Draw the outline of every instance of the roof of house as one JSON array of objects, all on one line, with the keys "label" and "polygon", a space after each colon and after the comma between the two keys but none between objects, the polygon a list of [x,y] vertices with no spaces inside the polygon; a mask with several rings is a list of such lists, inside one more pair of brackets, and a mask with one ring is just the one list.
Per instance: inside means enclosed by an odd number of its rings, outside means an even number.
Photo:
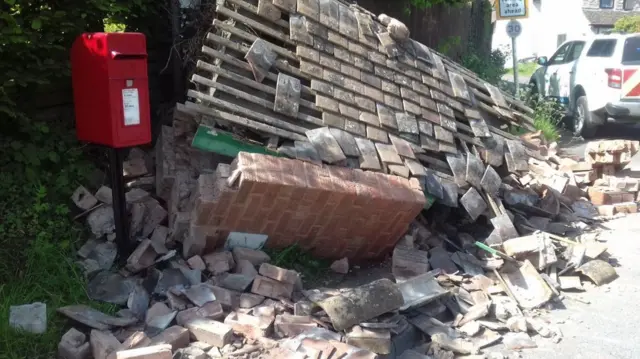
[{"label": "roof of house", "polygon": [[640,11],[623,11],[611,10],[589,9],[583,9],[584,14],[591,25],[602,25],[613,26],[617,21],[623,17],[628,16],[640,16]]}]

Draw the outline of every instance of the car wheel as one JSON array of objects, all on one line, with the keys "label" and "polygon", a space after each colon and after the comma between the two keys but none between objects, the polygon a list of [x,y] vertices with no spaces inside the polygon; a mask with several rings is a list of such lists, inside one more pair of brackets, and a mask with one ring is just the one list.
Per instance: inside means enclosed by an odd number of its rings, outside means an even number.
[{"label": "car wheel", "polygon": [[573,119],[573,132],[575,136],[581,136],[586,139],[594,136],[597,128],[595,119],[597,115],[590,111],[589,110],[586,96],[582,96],[577,99],[576,104],[576,110]]}]

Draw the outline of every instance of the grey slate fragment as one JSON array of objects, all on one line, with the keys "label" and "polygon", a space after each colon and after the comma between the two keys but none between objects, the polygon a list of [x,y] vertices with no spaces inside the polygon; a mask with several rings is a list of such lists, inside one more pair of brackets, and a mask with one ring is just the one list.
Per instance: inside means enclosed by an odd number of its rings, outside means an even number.
[{"label": "grey slate fragment", "polygon": [[454,176],[454,180],[456,184],[460,187],[465,186],[466,182],[466,163],[465,159],[460,156],[451,155],[447,154],[446,159]]},{"label": "grey slate fragment", "polygon": [[380,32],[376,34],[380,42],[387,55],[391,57],[396,57],[400,55],[400,51],[396,43],[392,38],[388,32]]},{"label": "grey slate fragment", "polygon": [[358,147],[360,154],[359,161],[360,159],[360,168],[364,169],[375,170],[381,170],[381,166],[374,143],[369,140],[361,138],[355,138],[356,143]]},{"label": "grey slate fragment", "polygon": [[400,158],[393,145],[384,144],[376,143],[375,146],[381,159],[385,163],[398,164],[402,165],[402,159]]},{"label": "grey slate fragment", "polygon": [[345,160],[347,158],[342,151],[339,144],[327,127],[324,127],[306,131],[306,135],[317,151],[323,161],[331,164]]},{"label": "grey slate fragment", "polygon": [[315,21],[319,21],[319,11],[320,13],[319,4],[319,0],[297,0],[297,9],[299,13]]},{"label": "grey slate fragment", "polygon": [[485,86],[495,104],[499,106],[504,108],[508,108],[509,107],[501,91],[496,87],[488,83],[484,83]]},{"label": "grey slate fragment", "polygon": [[470,153],[468,155],[467,153],[466,173],[465,177],[467,182],[479,190],[481,187],[481,181],[485,171],[484,165],[481,160],[474,155]]},{"label": "grey slate fragment", "polygon": [[468,119],[472,131],[476,137],[490,137],[492,136],[490,132],[489,128],[484,119]]},{"label": "grey slate fragment", "polygon": [[291,40],[313,46],[314,42],[313,36],[308,32],[306,25],[306,18],[302,16],[293,15],[289,17],[290,31],[290,36]]},{"label": "grey slate fragment", "polygon": [[281,12],[278,8],[274,6],[272,1],[268,0],[258,0],[258,15],[262,16],[272,21],[275,21],[281,18]]},{"label": "grey slate fragment", "polygon": [[339,7],[339,13],[340,19],[339,32],[344,35],[354,40],[358,40],[359,38],[358,22],[355,14],[353,10],[346,6],[341,4]]},{"label": "grey slate fragment", "polygon": [[424,135],[420,135],[420,144],[423,149],[436,152],[439,150],[438,143],[438,141],[434,138]]},{"label": "grey slate fragment", "polygon": [[459,153],[458,149],[457,148],[454,143],[446,142],[442,141],[438,141],[438,151],[441,152],[449,154],[453,154],[455,155]]},{"label": "grey slate fragment", "polygon": [[294,143],[294,158],[301,160],[308,161],[314,163],[320,163],[321,161],[320,156],[314,146],[310,142],[304,141],[297,141],[297,139]]},{"label": "grey slate fragment", "polygon": [[401,292],[392,281],[385,279],[381,279],[362,286],[347,290],[338,295],[327,298],[317,303],[327,314],[336,330],[343,330],[388,312],[396,310],[404,304],[404,300]]},{"label": "grey slate fragment", "polygon": [[504,241],[510,239],[520,237],[515,227],[508,214],[504,213],[491,219],[491,222],[494,228],[492,236],[494,233],[498,235],[500,244]]},{"label": "grey slate fragment", "polygon": [[375,34],[372,28],[373,20],[370,15],[356,10],[355,14],[357,21],[359,32],[361,36],[369,36],[373,37]]},{"label": "grey slate fragment", "polygon": [[417,144],[420,143],[420,135],[415,134],[403,133],[399,133],[398,136],[403,139],[409,142],[409,145]]},{"label": "grey slate fragment", "polygon": [[114,317],[103,313],[85,305],[72,305],[70,306],[62,307],[57,309],[57,312],[85,325],[98,330],[108,330],[112,327],[124,327],[133,324],[138,320],[134,317],[124,318],[126,317]]},{"label": "grey slate fragment", "polygon": [[274,111],[280,113],[293,117],[298,117],[301,88],[300,80],[294,77],[285,74],[280,72],[277,79],[276,92],[274,106]]},{"label": "grey slate fragment", "polygon": [[137,317],[141,319],[145,317],[149,304],[150,298],[149,293],[140,285],[135,285],[129,296],[127,302],[127,306],[132,313]]},{"label": "grey slate fragment", "polygon": [[442,183],[444,196],[443,200],[442,198],[442,203],[449,207],[458,208],[458,188],[455,183],[450,181],[442,180],[441,185]]},{"label": "grey slate fragment", "polygon": [[457,132],[457,125],[456,121],[454,117],[451,117],[441,114],[440,119],[440,125],[444,128],[453,132]]},{"label": "grey slate fragment", "polygon": [[[444,192],[444,188],[441,179],[437,176],[431,170],[427,170],[425,180],[425,185],[427,193],[428,193],[438,199],[441,199],[445,198]],[[456,198],[454,202],[457,202],[457,196]]]},{"label": "grey slate fragment", "polygon": [[448,294],[450,293],[440,286],[433,273],[425,273],[411,278],[406,281],[397,284],[398,289],[401,291],[404,301],[404,303],[400,309],[401,310],[407,310],[416,307],[421,306]]},{"label": "grey slate fragment", "polygon": [[425,45],[419,42],[412,39],[410,39],[413,49],[414,49],[416,58],[424,62],[431,62],[431,52],[429,48]]},{"label": "grey slate fragment", "polygon": [[404,161],[405,166],[406,166],[414,177],[422,177],[426,176],[427,173],[425,168],[422,164],[415,160],[407,158],[405,158]]},{"label": "grey slate fragment", "polygon": [[446,104],[439,102],[437,104],[438,112],[443,115],[454,119],[455,115],[451,107]]},{"label": "grey slate fragment", "polygon": [[396,114],[396,119],[398,131],[405,133],[415,134],[415,135],[419,134],[418,123],[414,115],[408,113],[398,112]]},{"label": "grey slate fragment", "polygon": [[410,172],[408,168],[403,165],[389,164],[387,166],[389,173],[390,174],[398,176],[405,178],[409,178],[410,174]]},{"label": "grey slate fragment", "polygon": [[366,136],[366,125],[357,121],[353,120],[345,119],[345,130],[359,136],[364,137]]},{"label": "grey slate fragment", "polygon": [[360,157],[360,152],[358,149],[355,139],[352,135],[345,131],[335,128],[330,128],[330,132],[337,141],[341,148],[344,154],[349,157]]},{"label": "grey slate fragment", "polygon": [[392,144],[396,150],[399,155],[407,158],[414,159],[416,158],[411,147],[410,143],[403,139],[393,135],[389,134],[390,139]]},{"label": "grey slate fragment", "polygon": [[180,269],[176,268],[167,268],[161,272],[158,280],[152,293],[162,295],[168,291],[170,287],[179,286],[186,286],[190,284],[189,280],[184,275]]},{"label": "grey slate fragment", "polygon": [[272,0],[273,4],[291,14],[297,13],[296,12],[296,7],[297,3],[296,0]]},{"label": "grey slate fragment", "polygon": [[525,151],[524,145],[520,141],[510,140],[506,140],[506,144],[514,162],[515,170],[520,171],[528,171],[528,157]]},{"label": "grey slate fragment", "polygon": [[277,59],[277,55],[266,41],[258,37],[254,42],[245,56],[245,58],[249,64],[254,75],[255,80],[258,82],[262,82]]},{"label": "grey slate fragment", "polygon": [[457,97],[468,101],[472,100],[470,98],[469,90],[463,76],[453,71],[449,71],[449,76],[453,91],[456,96]]},{"label": "grey slate fragment", "polygon": [[487,205],[482,196],[478,193],[476,189],[472,187],[461,197],[460,202],[465,209],[468,213],[472,220],[476,220],[486,209]]},{"label": "grey slate fragment", "polygon": [[381,127],[385,128],[397,129],[398,125],[396,120],[396,116],[394,111],[384,105],[378,103],[376,105],[379,122]]},{"label": "grey slate fragment", "polygon": [[482,141],[485,146],[482,152],[484,161],[489,165],[493,166],[498,167],[502,165],[504,160],[504,139],[499,136],[493,136],[488,138],[481,138]]},{"label": "grey slate fragment", "polygon": [[431,136],[434,137],[434,133],[433,124],[429,122],[420,120],[418,121],[419,131],[421,135]]},{"label": "grey slate fragment", "polygon": [[488,194],[493,195],[497,194],[502,183],[502,180],[498,174],[492,166],[488,165],[485,171],[481,180],[481,186]]},{"label": "grey slate fragment", "polygon": [[319,17],[320,23],[326,26],[331,29],[339,29],[340,24],[339,5],[338,1],[332,0],[319,0],[320,17]]},{"label": "grey slate fragment", "polygon": [[447,274],[451,274],[456,273],[458,269],[455,264],[451,259],[448,251],[441,247],[435,247],[429,250],[430,258],[429,262],[433,269],[440,269]]},{"label": "grey slate fragment", "polygon": [[129,293],[135,288],[135,282],[133,278],[126,278],[119,274],[105,271],[99,273],[88,282],[87,287],[87,293],[89,297],[94,300],[101,301],[118,305],[122,305],[126,304],[129,297]]},{"label": "grey slate fragment", "polygon": [[436,68],[436,70],[432,72],[434,76],[439,78],[443,80],[447,80],[447,73],[443,62],[441,57],[435,53],[431,52],[431,62],[435,64]]},{"label": "grey slate fragment", "polygon": [[435,137],[438,140],[451,143],[453,144],[454,143],[454,139],[453,134],[449,131],[440,126],[434,125],[434,129]]}]

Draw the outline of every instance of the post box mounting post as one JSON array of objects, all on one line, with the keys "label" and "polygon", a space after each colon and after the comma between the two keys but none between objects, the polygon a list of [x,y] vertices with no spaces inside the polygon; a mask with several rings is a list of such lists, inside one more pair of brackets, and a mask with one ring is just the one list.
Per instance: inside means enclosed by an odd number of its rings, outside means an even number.
[{"label": "post box mounting post", "polygon": [[119,251],[121,255],[125,254],[124,258],[126,258],[133,248],[129,239],[129,235],[124,181],[123,176],[123,150],[118,148],[108,148],[110,164],[109,168],[112,190],[112,203],[114,214],[116,241]]}]

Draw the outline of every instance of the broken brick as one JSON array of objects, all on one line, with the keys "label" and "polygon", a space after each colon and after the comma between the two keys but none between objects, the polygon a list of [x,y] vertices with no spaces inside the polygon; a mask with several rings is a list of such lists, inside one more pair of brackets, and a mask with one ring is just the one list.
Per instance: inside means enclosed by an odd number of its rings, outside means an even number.
[{"label": "broken brick", "polygon": [[188,330],[181,326],[176,325],[168,328],[163,331],[151,339],[151,345],[166,344],[170,345],[173,351],[174,350],[188,346],[190,341],[189,334]]},{"label": "broken brick", "polygon": [[278,336],[283,337],[293,337],[298,335],[310,329],[315,328],[318,326],[312,319],[310,316],[298,316],[285,313],[276,316],[274,326],[275,331]]},{"label": "broken brick", "polygon": [[116,359],[172,359],[172,354],[171,345],[162,344],[158,345],[134,349],[131,349],[117,352]]},{"label": "broken brick", "polygon": [[267,297],[276,299],[285,298],[291,298],[293,291],[294,285],[292,284],[280,282],[276,280],[269,278],[261,276],[257,276],[254,281],[251,292],[257,294]]},{"label": "broken brick", "polygon": [[236,312],[232,312],[225,318],[224,323],[230,326],[234,332],[241,334],[246,337],[256,339],[264,337],[268,335],[273,323],[273,318],[262,316],[255,316]]},{"label": "broken brick", "polygon": [[227,344],[230,344],[232,340],[232,328],[227,325],[210,319],[198,318],[187,323],[186,326],[192,337],[199,341],[202,341],[211,345],[221,348]]},{"label": "broken brick", "polygon": [[299,275],[296,271],[285,269],[272,265],[268,263],[264,263],[260,266],[259,273],[260,275],[291,285],[295,284],[298,279]]}]

